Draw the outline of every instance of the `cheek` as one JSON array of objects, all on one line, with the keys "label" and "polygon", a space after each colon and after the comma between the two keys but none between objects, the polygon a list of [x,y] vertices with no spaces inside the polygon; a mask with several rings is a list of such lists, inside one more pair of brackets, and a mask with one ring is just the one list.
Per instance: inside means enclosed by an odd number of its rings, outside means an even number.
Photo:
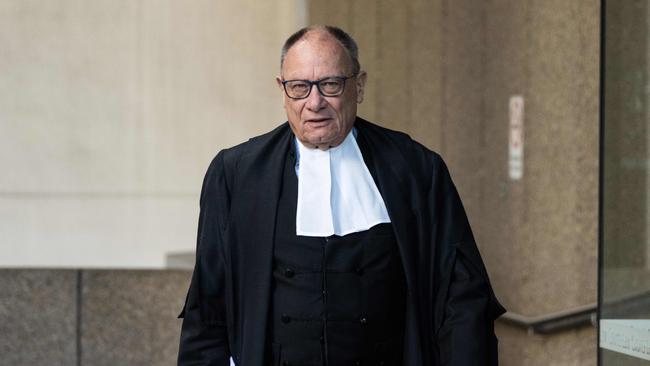
[{"label": "cheek", "polygon": [[344,121],[351,119],[356,113],[356,104],[350,103],[343,103],[339,109],[341,118]]},{"label": "cheek", "polygon": [[285,109],[289,118],[292,119],[294,123],[299,123],[300,121],[300,117],[302,108],[299,106],[294,104],[288,103],[286,104],[285,105]]}]

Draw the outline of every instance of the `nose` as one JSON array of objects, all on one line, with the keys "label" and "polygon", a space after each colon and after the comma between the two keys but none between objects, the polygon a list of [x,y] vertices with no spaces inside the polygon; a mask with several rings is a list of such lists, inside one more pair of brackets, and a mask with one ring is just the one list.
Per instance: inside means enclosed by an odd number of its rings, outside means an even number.
[{"label": "nose", "polygon": [[318,111],[323,108],[324,108],[326,103],[326,99],[321,95],[318,89],[316,84],[314,84],[310,93],[306,101],[306,107],[311,111]]}]

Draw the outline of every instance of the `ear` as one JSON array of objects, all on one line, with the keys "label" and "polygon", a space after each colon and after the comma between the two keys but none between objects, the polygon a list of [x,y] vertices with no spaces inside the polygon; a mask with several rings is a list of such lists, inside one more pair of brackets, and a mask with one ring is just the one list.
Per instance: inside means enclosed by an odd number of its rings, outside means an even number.
[{"label": "ear", "polygon": [[283,80],[282,80],[281,76],[276,76],[276,78],[275,79],[278,86],[281,91],[284,92],[284,87],[282,83]]},{"label": "ear", "polygon": [[276,83],[281,93],[281,97],[283,106],[285,106],[286,109],[286,104],[287,100],[284,88],[284,86],[282,83],[282,78],[281,76],[277,76],[276,79]]},{"label": "ear", "polygon": [[364,90],[367,79],[367,74],[365,71],[361,70],[357,76],[356,79],[357,101],[358,104],[362,103],[364,95]]}]

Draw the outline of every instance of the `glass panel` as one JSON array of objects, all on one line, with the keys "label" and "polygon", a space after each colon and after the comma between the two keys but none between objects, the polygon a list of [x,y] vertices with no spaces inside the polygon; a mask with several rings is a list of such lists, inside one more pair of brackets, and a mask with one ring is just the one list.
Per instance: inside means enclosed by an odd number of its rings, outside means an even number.
[{"label": "glass panel", "polygon": [[650,160],[649,156],[650,144],[650,38],[648,33],[650,16],[650,0],[633,1],[607,1],[603,9],[605,17],[603,107],[603,180],[601,269],[600,360],[602,366],[650,365],[650,237],[648,229],[650,225]]}]

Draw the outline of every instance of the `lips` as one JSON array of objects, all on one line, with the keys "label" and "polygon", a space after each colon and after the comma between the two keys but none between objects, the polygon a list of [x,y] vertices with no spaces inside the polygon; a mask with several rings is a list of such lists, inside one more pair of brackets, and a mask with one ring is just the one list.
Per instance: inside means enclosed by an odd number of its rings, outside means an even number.
[{"label": "lips", "polygon": [[323,122],[330,120],[332,118],[322,117],[320,118],[314,118],[306,119],[305,122],[310,122],[314,123]]}]

